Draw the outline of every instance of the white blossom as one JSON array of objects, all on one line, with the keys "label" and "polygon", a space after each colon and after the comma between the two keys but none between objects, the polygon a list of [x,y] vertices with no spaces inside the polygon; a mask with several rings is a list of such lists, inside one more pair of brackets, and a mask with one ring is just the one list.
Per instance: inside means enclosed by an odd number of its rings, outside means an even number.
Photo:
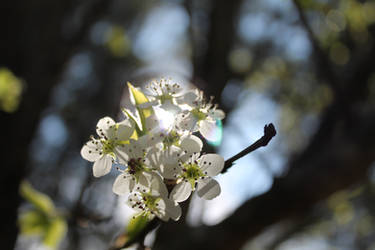
[{"label": "white blossom", "polygon": [[142,109],[143,108],[154,106],[159,106],[159,107],[175,114],[179,112],[181,109],[177,104],[175,98],[178,98],[181,91],[182,90],[180,85],[176,83],[171,83],[169,79],[165,79],[163,78],[158,82],[154,80],[150,84],[146,86],[146,90],[148,90],[147,94],[150,99],[150,101],[141,105]]},{"label": "white blossom", "polygon": [[221,109],[217,109],[217,105],[212,105],[212,97],[208,103],[203,96],[203,92],[196,90],[185,96],[184,102],[191,107],[189,110],[185,110],[181,112],[177,115],[175,127],[183,131],[187,131],[194,132],[199,131],[203,137],[207,138],[210,134],[212,130],[216,129],[216,121],[221,120],[225,118],[225,113]]},{"label": "white blossom", "polygon": [[205,199],[209,200],[214,198],[220,194],[221,190],[218,182],[211,177],[218,175],[222,170],[224,166],[224,160],[222,156],[215,154],[206,154],[199,157],[199,153],[195,153],[190,156],[188,160],[184,162],[180,162],[178,168],[180,169],[180,173],[176,176],[179,181],[176,185],[171,192],[170,196],[174,201],[179,202],[185,201],[190,196],[191,192],[197,189],[198,196]]},{"label": "white blossom", "polygon": [[139,140],[135,140],[131,139],[129,144],[125,144],[120,147],[116,152],[117,154],[118,162],[126,167],[124,170],[118,169],[121,173],[116,179],[113,185],[113,192],[119,195],[126,195],[130,193],[133,189],[136,184],[146,187],[148,187],[153,177],[152,172],[152,167],[150,164],[149,158],[152,155],[146,153],[149,151],[150,146],[154,145],[150,142],[157,139],[155,137],[146,135],[146,136],[139,138]]},{"label": "white blossom", "polygon": [[121,147],[125,142],[129,140],[134,131],[134,126],[133,122],[127,119],[119,123],[115,123],[113,119],[109,117],[105,117],[100,119],[96,127],[97,134],[99,135],[99,140],[93,137],[82,147],[81,152],[81,156],[85,159],[91,162],[94,162],[93,169],[93,175],[96,177],[100,177],[109,173],[112,167],[112,163],[116,157],[115,153],[118,147]]},{"label": "white blossom", "polygon": [[127,203],[128,205],[137,211],[139,211],[142,216],[146,216],[151,219],[156,216],[165,221],[168,221],[170,218],[174,220],[178,220],[181,215],[181,208],[177,203],[172,200],[168,198],[168,192],[165,186],[160,177],[155,176],[149,188],[137,185],[134,191],[129,195]]},{"label": "white blossom", "polygon": [[199,152],[202,150],[203,144],[201,140],[197,136],[189,134],[183,136],[179,135],[176,131],[171,131],[164,139],[162,144],[160,144],[158,149],[155,148],[158,152],[154,154],[153,158],[152,163],[154,167],[164,178],[169,179],[176,179],[175,177],[177,173],[177,166],[179,161],[183,161],[187,160],[190,154],[195,152]]}]

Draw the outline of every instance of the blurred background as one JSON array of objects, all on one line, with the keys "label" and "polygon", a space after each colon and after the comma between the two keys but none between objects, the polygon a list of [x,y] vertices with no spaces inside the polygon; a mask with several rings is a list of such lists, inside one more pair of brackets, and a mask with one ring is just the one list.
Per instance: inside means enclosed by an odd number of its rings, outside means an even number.
[{"label": "blurred background", "polygon": [[66,0],[62,1],[36,0],[12,0],[1,3],[0,75],[1,145],[2,159],[0,181],[1,204],[0,243],[2,249],[85,249],[96,250],[107,249],[124,230],[133,212],[110,190],[117,172],[99,179],[93,178],[91,164],[81,158],[79,152],[82,146],[95,131],[96,122],[105,115],[119,118],[120,107],[129,104],[126,80],[139,87],[161,77],[170,77],[188,89],[192,83],[214,99],[227,114],[221,131],[206,146],[206,151],[218,151],[226,160],[262,136],[264,124],[273,122],[279,134],[268,145],[241,159],[226,173],[217,178],[222,188],[222,195],[209,202],[193,197],[185,217],[178,222],[164,224],[145,239],[155,249],[229,249],[258,250],[356,249],[375,250],[375,1],[371,0],[165,0]]}]

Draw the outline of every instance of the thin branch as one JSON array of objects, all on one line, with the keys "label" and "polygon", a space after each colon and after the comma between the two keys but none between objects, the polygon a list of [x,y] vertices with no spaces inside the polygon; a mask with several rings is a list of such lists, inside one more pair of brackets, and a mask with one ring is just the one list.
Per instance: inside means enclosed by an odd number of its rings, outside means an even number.
[{"label": "thin branch", "polygon": [[259,139],[251,145],[246,148],[239,153],[225,161],[224,170],[223,168],[222,173],[224,173],[232,166],[235,161],[252,152],[258,149],[258,148],[266,146],[269,142],[276,134],[276,130],[273,124],[271,123],[269,124],[264,126],[264,135]]}]

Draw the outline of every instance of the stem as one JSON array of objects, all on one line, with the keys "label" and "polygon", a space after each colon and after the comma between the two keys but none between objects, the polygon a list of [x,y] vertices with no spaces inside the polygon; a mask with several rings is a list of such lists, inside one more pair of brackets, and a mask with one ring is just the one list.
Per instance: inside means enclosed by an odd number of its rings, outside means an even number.
[{"label": "stem", "polygon": [[232,167],[234,162],[244,156],[252,152],[261,147],[266,146],[269,142],[276,134],[276,130],[273,124],[271,123],[269,124],[264,126],[264,135],[259,139],[251,145],[246,148],[237,154],[225,161],[225,164],[222,173],[224,173],[231,167]]},{"label": "stem", "polygon": [[144,246],[144,240],[148,233],[155,229],[156,228],[160,225],[161,225],[161,220],[155,217],[155,218],[151,220],[143,230],[134,238],[122,244],[118,245],[114,245],[109,248],[109,250],[118,250],[129,247],[130,246],[136,243],[140,244],[141,247]]}]

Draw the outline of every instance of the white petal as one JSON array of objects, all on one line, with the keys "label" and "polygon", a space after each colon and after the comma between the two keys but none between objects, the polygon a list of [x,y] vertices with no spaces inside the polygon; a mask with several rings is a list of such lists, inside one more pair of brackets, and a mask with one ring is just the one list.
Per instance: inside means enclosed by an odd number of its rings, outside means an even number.
[{"label": "white petal", "polygon": [[176,123],[177,127],[183,130],[187,130],[188,131],[193,132],[197,131],[197,124],[198,120],[194,115],[189,112],[183,112],[179,114],[178,114],[176,119]]},{"label": "white petal", "polygon": [[149,175],[144,172],[140,172],[138,176],[138,180],[137,184],[141,186],[141,189],[146,188],[148,189],[150,184],[150,175]]},{"label": "white petal", "polygon": [[143,145],[141,141],[137,141],[133,142],[130,142],[131,150],[132,150],[133,158],[137,159],[138,158],[143,158],[145,155],[147,147]]},{"label": "white petal", "polygon": [[[96,128],[97,134],[101,137],[102,137],[113,138],[108,136],[112,135],[110,134],[114,132],[115,122],[112,118],[108,117],[103,117],[105,118],[100,119],[97,124]],[[107,131],[111,128],[113,128],[109,131]]]},{"label": "white petal", "polygon": [[182,171],[178,171],[181,169],[174,166],[176,165],[170,165],[164,164],[160,166],[160,173],[164,178],[174,180],[172,179],[176,179],[176,176]]},{"label": "white petal", "polygon": [[153,114],[149,116],[146,119],[146,128],[149,132],[150,131],[156,128],[158,129],[159,123],[159,121],[155,114]]},{"label": "white petal", "polygon": [[177,147],[173,146],[171,146],[166,150],[162,153],[159,167],[158,169],[163,177],[167,179],[176,179],[177,174],[179,174],[182,170],[183,169],[178,166],[178,162],[179,158],[178,156],[181,152],[181,149]]},{"label": "white petal", "polygon": [[181,138],[180,146],[183,151],[185,151],[185,150],[189,153],[195,152],[199,152],[202,150],[203,144],[202,142],[197,136],[193,135],[188,135]]},{"label": "white petal", "polygon": [[108,155],[104,155],[96,161],[95,162],[93,166],[93,174],[95,177],[99,177],[103,176],[107,174],[111,171],[112,163],[112,158]]},{"label": "white petal", "polygon": [[155,211],[154,211],[156,215],[157,216],[164,221],[168,221],[169,220],[169,216],[166,211],[166,200],[162,198],[157,202],[158,204],[158,209]]},{"label": "white petal", "polygon": [[138,107],[142,109],[151,108],[152,106],[156,106],[160,103],[159,102],[158,100],[154,100],[152,101],[146,102],[138,105]]},{"label": "white petal", "polygon": [[172,145],[162,152],[161,159],[163,163],[164,164],[173,165],[178,163],[179,156],[182,152],[181,149],[173,145]]},{"label": "white petal", "polygon": [[150,166],[154,169],[158,169],[161,163],[160,162],[160,157],[161,153],[158,148],[154,147],[152,147],[147,153],[145,157],[146,158],[148,159]]},{"label": "white petal", "polygon": [[186,93],[180,97],[175,100],[180,104],[186,104],[192,106],[196,106],[192,103],[198,99],[197,91],[195,90],[194,90]]},{"label": "white petal", "polygon": [[109,127],[104,134],[107,136],[105,137],[111,140],[118,140],[117,135],[117,130],[116,125],[113,125]]},{"label": "white petal", "polygon": [[[173,114],[176,114],[180,112],[181,110],[181,108],[173,103],[171,100],[167,100],[159,107]],[[162,117],[161,117],[162,119],[164,118]]]},{"label": "white petal", "polygon": [[134,131],[134,124],[132,127],[132,124],[119,123],[118,125],[117,132],[117,140],[124,141],[128,140],[133,133]]},{"label": "white petal", "polygon": [[212,137],[212,133],[215,131],[216,127],[216,122],[214,121],[207,120],[203,120],[199,122],[199,130],[201,134],[203,137],[208,138]]},{"label": "white petal", "polygon": [[178,204],[169,199],[167,199],[165,200],[166,204],[166,208],[165,206],[166,213],[170,218],[176,221],[181,217],[181,212],[182,214],[181,208]]},{"label": "white petal", "polygon": [[101,148],[102,145],[99,140],[90,140],[83,146],[80,153],[83,158],[88,161],[93,162],[97,161],[100,157]]},{"label": "white petal", "polygon": [[147,149],[147,148],[151,147],[160,142],[162,142],[166,135],[162,132],[157,132],[159,133],[153,133],[147,134],[139,138],[138,138],[137,142],[139,146],[143,149]]},{"label": "white petal", "polygon": [[127,163],[130,159],[129,152],[129,148],[130,148],[129,144],[125,144],[117,147],[115,147],[114,152],[116,156],[116,158],[120,164],[127,165]]},{"label": "white petal", "polygon": [[209,113],[212,118],[216,120],[221,120],[225,118],[225,114],[224,111],[223,111],[220,109],[216,109],[214,110]]},{"label": "white petal", "polygon": [[204,198],[202,199],[210,200],[216,197],[220,194],[221,190],[219,183],[215,180],[209,177],[208,178],[200,179],[198,181],[197,193],[199,197]]},{"label": "white petal", "polygon": [[158,196],[159,195],[165,197],[169,196],[168,195],[168,191],[167,188],[162,179],[157,173],[152,172],[150,173],[149,173],[151,177],[151,182],[150,187],[152,195]]},{"label": "white petal", "polygon": [[200,157],[198,166],[199,165],[201,169],[201,170],[209,176],[215,176],[219,174],[222,170],[225,162],[223,157],[217,154],[205,154]]},{"label": "white petal", "polygon": [[138,142],[134,140],[131,139],[129,144],[124,144],[116,148],[115,152],[118,154],[118,157],[121,164],[125,164],[126,165],[129,160],[132,159],[142,158],[144,154],[141,147],[140,147]]},{"label": "white petal", "polygon": [[175,186],[171,192],[170,197],[176,202],[182,202],[188,199],[192,191],[192,189],[191,184],[187,181],[182,181]]},{"label": "white petal", "polygon": [[126,195],[130,193],[133,189],[135,184],[134,177],[129,174],[125,173],[120,175],[116,178],[116,179],[113,185],[113,189],[112,187],[113,192],[119,195]]}]

